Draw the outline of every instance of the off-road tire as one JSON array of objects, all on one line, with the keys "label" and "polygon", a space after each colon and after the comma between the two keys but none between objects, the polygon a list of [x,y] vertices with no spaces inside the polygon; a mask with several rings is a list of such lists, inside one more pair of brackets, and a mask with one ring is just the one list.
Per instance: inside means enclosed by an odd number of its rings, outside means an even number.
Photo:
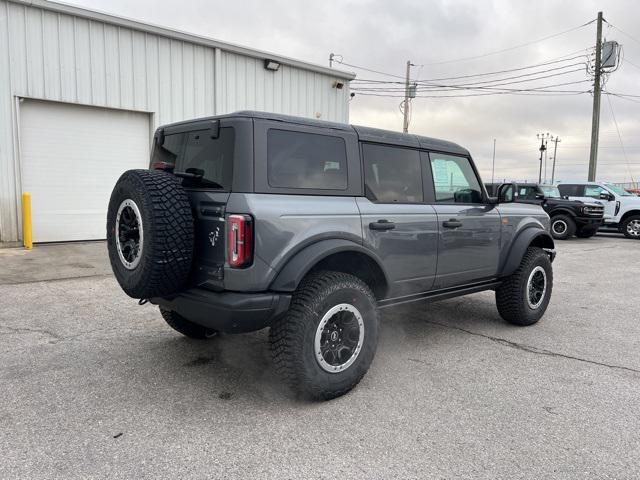
[{"label": "off-road tire", "polygon": [[210,329],[192,322],[186,319],[177,313],[160,307],[161,315],[169,326],[178,332],[190,338],[197,339],[208,339],[216,335],[217,333],[214,329]]},{"label": "off-road tire", "polygon": [[[179,291],[185,286],[191,267],[194,247],[194,221],[188,197],[177,177],[163,171],[147,170],[129,170],[120,177],[114,188],[110,199],[107,217],[107,242],[110,261],[115,277],[125,293],[134,298],[149,298],[163,296]],[[132,200],[139,210],[143,229],[142,247],[140,251],[139,262],[133,269],[127,269],[119,255],[116,243],[116,220],[119,208],[125,200]]]},{"label": "off-road tire", "polygon": [[632,239],[640,240],[640,235],[634,235],[629,232],[629,224],[634,221],[640,221],[640,215],[633,215],[625,219],[621,226],[621,230],[625,237]]},{"label": "off-road tire", "polygon": [[597,234],[598,229],[597,228],[587,227],[583,227],[578,229],[577,228],[576,234],[575,232],[576,237],[583,238],[590,238]]},{"label": "off-road tire", "polygon": [[[497,290],[495,295],[498,312],[505,321],[518,326],[526,326],[534,324],[544,315],[551,297],[553,284],[553,272],[551,262],[546,252],[539,247],[529,247],[526,252],[518,268],[513,274],[506,278]],[[529,277],[533,271],[538,266],[543,268],[546,275],[546,290],[541,304],[535,309],[531,308],[527,300],[529,294],[527,286]]]},{"label": "off-road tire", "polygon": [[[277,372],[292,389],[303,397],[315,400],[329,400],[345,394],[355,387],[367,372],[375,354],[378,335],[378,314],[375,297],[367,285],[357,277],[344,273],[328,271],[320,271],[306,276],[294,293],[289,311],[271,326],[270,333],[271,349]],[[343,303],[348,303],[356,307],[361,314],[364,326],[364,336],[360,352],[353,363],[340,372],[327,372],[321,367],[316,355],[314,344],[316,332],[323,316],[333,307]]]},{"label": "off-road tire", "polygon": [[[575,233],[576,229],[576,225],[574,220],[570,216],[561,214],[559,215],[555,215],[551,217],[550,226],[550,231],[553,238],[560,240],[565,240],[572,237]],[[564,228],[564,230],[559,232],[555,231],[562,225]]]}]

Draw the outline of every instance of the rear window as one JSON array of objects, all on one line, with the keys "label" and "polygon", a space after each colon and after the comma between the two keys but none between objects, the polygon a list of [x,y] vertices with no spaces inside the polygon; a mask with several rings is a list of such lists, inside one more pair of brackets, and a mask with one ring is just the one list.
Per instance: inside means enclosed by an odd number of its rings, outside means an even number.
[{"label": "rear window", "polygon": [[200,178],[185,178],[183,185],[191,187],[203,187],[230,190],[232,179],[233,158],[235,137],[234,129],[230,127],[220,128],[218,138],[211,138],[210,129],[191,131],[165,135],[164,145],[154,147],[152,162],[166,162],[174,165],[174,172],[191,173]]},{"label": "rear window", "polygon": [[373,201],[383,203],[418,203],[423,202],[422,175],[420,155],[417,150],[368,144],[363,144],[363,150],[365,174],[365,185],[367,197]]},{"label": "rear window", "polygon": [[345,190],[347,186],[347,168],[346,145],[342,138],[332,136],[274,129],[269,129],[267,139],[267,162],[268,182],[271,187],[284,188],[330,190]]},{"label": "rear window", "polygon": [[582,185],[563,184],[558,186],[559,192],[560,190],[561,195],[566,196],[575,196],[577,197],[582,196],[584,189]]}]

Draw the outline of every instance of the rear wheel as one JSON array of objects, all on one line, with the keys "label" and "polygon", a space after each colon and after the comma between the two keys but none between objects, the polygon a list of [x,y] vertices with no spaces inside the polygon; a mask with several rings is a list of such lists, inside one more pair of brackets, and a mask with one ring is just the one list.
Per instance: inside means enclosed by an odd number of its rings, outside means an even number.
[{"label": "rear wheel", "polygon": [[367,372],[375,354],[377,344],[378,318],[375,298],[366,284],[354,276],[337,272],[322,271],[310,275],[303,280],[294,294],[290,309],[284,317],[274,323],[270,330],[270,342],[276,368],[290,387],[303,396],[318,400],[328,400],[342,395],[353,389]]},{"label": "rear wheel", "polygon": [[582,227],[576,231],[575,235],[580,238],[589,238],[593,236],[597,233],[598,229],[597,227]]},{"label": "rear wheel", "polygon": [[499,313],[504,320],[515,325],[526,326],[534,324],[544,315],[551,297],[553,282],[553,274],[551,262],[546,252],[539,247],[529,247],[526,252],[517,270],[503,281],[502,285],[496,290],[496,302]]},{"label": "rear wheel", "polygon": [[554,239],[565,240],[573,236],[576,230],[576,225],[574,221],[570,216],[566,215],[556,215],[551,218],[551,233]]},{"label": "rear wheel", "polygon": [[627,238],[637,239],[640,240],[640,215],[635,215],[629,217],[625,219],[622,225],[622,230],[624,234]]},{"label": "rear wheel", "polygon": [[162,316],[169,326],[178,332],[188,337],[196,339],[207,339],[217,335],[217,330],[210,329],[194,323],[190,321],[173,311],[160,307],[160,311]]}]

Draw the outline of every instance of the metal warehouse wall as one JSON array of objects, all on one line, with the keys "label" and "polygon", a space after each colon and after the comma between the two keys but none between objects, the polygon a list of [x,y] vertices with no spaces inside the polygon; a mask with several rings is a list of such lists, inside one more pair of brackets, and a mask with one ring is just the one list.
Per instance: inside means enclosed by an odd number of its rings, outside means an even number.
[{"label": "metal warehouse wall", "polygon": [[[52,4],[57,11],[50,11],[20,0],[0,0],[0,241],[16,241],[20,238],[19,199],[21,191],[18,120],[19,112],[19,97],[23,97],[146,112],[150,112],[153,126],[185,119],[246,109],[262,110],[344,122],[348,121],[349,82],[338,72],[333,75],[284,64],[275,72],[265,70],[260,52],[253,57],[206,45],[211,40],[185,41],[190,36],[153,27],[136,29],[104,21],[105,15],[97,14],[93,17],[65,13],[65,10],[88,12],[71,7]],[[332,86],[339,77],[346,87],[339,90]],[[144,25],[122,20],[131,24]]]}]

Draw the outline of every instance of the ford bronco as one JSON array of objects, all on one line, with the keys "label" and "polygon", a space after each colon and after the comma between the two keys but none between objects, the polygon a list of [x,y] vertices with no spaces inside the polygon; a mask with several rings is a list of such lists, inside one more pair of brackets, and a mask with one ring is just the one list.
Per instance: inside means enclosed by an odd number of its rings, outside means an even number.
[{"label": "ford bronco", "polygon": [[125,171],[113,189],[107,217],[108,252],[115,277],[127,295],[158,305],[163,318],[173,328],[188,337],[206,339],[219,332],[234,333],[270,328],[270,343],[277,371],[294,390],[312,399],[330,399],[350,391],[367,372],[375,354],[378,335],[378,312],[397,305],[438,300],[493,289],[498,311],[505,321],[521,326],[535,324],[544,314],[552,295],[554,242],[549,232],[549,218],[539,205],[516,203],[501,192],[489,198],[468,150],[454,143],[420,136],[260,112],[238,112],[232,114],[166,125],[156,130],[150,169]]}]

